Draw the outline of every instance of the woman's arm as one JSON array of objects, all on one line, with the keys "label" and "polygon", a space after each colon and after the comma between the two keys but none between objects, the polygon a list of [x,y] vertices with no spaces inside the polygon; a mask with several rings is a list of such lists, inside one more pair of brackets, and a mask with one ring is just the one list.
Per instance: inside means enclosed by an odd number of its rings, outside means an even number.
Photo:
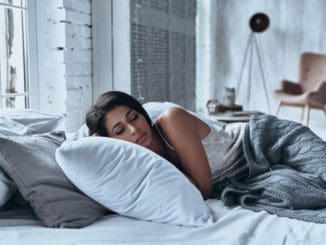
[{"label": "woman's arm", "polygon": [[195,184],[202,194],[205,199],[211,197],[212,186],[212,182],[210,169],[205,151],[201,142],[202,138],[207,136],[209,132],[209,126],[196,117],[181,108],[171,108],[159,117],[158,122],[159,125],[170,144],[174,147],[185,175]]}]

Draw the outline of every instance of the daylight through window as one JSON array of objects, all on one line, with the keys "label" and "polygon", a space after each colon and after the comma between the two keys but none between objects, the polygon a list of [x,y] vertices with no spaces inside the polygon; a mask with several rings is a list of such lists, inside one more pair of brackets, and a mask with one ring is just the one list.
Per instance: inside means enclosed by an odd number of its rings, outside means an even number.
[{"label": "daylight through window", "polygon": [[0,108],[25,108],[29,107],[29,95],[27,75],[26,28],[26,0],[0,0],[0,100]]}]

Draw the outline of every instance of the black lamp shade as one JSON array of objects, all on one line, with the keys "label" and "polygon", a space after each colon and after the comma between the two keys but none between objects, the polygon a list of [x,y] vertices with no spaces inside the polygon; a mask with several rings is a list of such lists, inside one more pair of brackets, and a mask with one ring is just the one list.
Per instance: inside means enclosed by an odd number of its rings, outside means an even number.
[{"label": "black lamp shade", "polygon": [[268,16],[266,14],[262,13],[255,13],[250,19],[249,23],[250,27],[253,32],[261,32],[265,31],[268,27],[270,22]]}]

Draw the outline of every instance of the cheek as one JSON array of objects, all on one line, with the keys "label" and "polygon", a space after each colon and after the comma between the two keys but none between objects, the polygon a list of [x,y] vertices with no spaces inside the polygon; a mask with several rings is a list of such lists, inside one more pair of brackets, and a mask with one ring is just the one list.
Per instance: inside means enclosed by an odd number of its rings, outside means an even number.
[{"label": "cheek", "polygon": [[130,141],[132,137],[132,135],[130,135],[130,132],[125,130],[121,135],[116,135],[117,138],[124,140]]},{"label": "cheek", "polygon": [[152,127],[148,125],[147,121],[145,119],[145,125],[144,123],[145,126],[144,131],[148,132],[149,135],[152,136]]},{"label": "cheek", "polygon": [[130,137],[126,135],[122,135],[124,136],[117,136],[112,138],[114,138],[126,141],[131,142],[133,142],[133,139]]},{"label": "cheek", "polygon": [[127,141],[132,141],[128,134],[124,133],[120,135],[110,134],[108,134],[108,137],[117,139]]},{"label": "cheek", "polygon": [[153,138],[153,133],[152,128],[148,126],[148,123],[147,125],[147,130],[146,128],[147,136],[146,144],[147,146],[151,145]]}]

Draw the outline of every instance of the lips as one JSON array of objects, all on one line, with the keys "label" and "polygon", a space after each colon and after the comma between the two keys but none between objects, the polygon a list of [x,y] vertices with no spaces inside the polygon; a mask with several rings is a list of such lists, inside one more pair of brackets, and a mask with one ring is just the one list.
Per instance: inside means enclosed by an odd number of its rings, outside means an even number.
[{"label": "lips", "polygon": [[144,142],[146,138],[146,133],[144,133],[139,137],[137,138],[136,143],[136,144],[140,144],[144,143]]}]

